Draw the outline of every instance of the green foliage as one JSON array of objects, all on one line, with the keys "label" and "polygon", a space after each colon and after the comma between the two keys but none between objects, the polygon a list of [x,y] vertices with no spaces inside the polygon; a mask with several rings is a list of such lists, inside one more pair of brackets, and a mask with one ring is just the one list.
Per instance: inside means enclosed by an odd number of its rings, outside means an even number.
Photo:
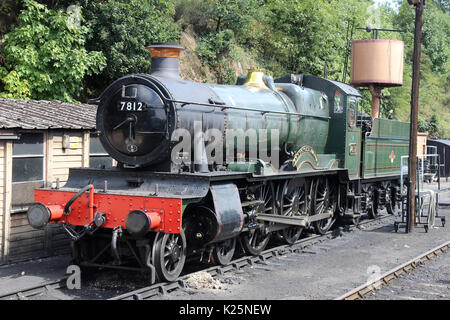
[{"label": "green foliage", "polygon": [[[93,97],[113,81],[125,74],[147,72],[150,68],[150,55],[145,47],[156,42],[178,42],[181,30],[190,36],[185,38],[195,51],[208,75],[205,80],[223,83],[234,83],[238,72],[244,72],[249,65],[261,68],[276,78],[291,73],[308,73],[322,77],[324,68],[328,67],[330,79],[349,82],[350,60],[345,60],[351,49],[346,40],[371,38],[372,34],[356,28],[370,27],[405,30],[405,33],[380,32],[380,38],[401,39],[405,44],[404,82],[402,87],[384,89],[381,110],[383,116],[409,122],[415,9],[405,0],[397,0],[398,12],[387,5],[374,8],[372,0],[132,0],[77,0],[37,0],[53,10],[29,9],[31,2],[38,6],[35,1],[26,0],[27,8],[19,27],[8,35],[3,53],[8,62],[2,67],[0,58],[0,78],[4,88],[3,96],[20,97],[56,97],[54,91],[65,90],[63,96],[75,97],[80,91],[84,75],[84,94]],[[429,0],[424,8],[419,107],[420,128],[435,137],[450,138],[450,79],[449,75],[450,45],[450,9],[448,0]],[[74,3],[79,5],[85,19],[79,29],[64,29],[58,21],[69,15],[61,12]],[[7,26],[9,31],[22,5],[20,0],[3,0],[0,4],[0,29],[5,16],[12,18]],[[371,97],[367,89],[360,88],[364,96],[363,111],[370,113]],[[104,62],[97,51],[106,56],[106,66],[100,74],[93,74],[99,70]],[[52,32],[51,36],[47,30],[65,30]]]},{"label": "green foliage", "polygon": [[421,116],[419,116],[418,121],[418,131],[421,132],[427,132],[429,137],[433,139],[439,138],[440,134],[442,134],[443,133],[439,132],[441,126],[440,121],[437,115],[433,114],[429,120],[426,119]]},{"label": "green foliage", "polygon": [[205,12],[205,7],[209,5],[208,0],[174,0],[174,21],[181,25],[181,28],[184,30],[188,27],[192,26],[195,32],[198,34],[204,33],[207,28],[208,22],[207,16]]},{"label": "green foliage", "polygon": [[450,1],[448,0],[433,0],[440,9],[444,11],[450,11]]},{"label": "green foliage", "polygon": [[214,66],[219,65],[219,59],[230,52],[231,46],[232,48],[234,38],[234,34],[232,30],[227,29],[216,33],[210,33],[200,38],[197,50],[199,57],[204,61]]},{"label": "green foliage", "polygon": [[[420,81],[419,104],[419,129],[430,133],[430,137],[441,138],[450,138],[450,97],[449,86],[450,78],[448,78],[450,51],[450,26],[449,11],[441,10],[440,5],[444,6],[445,2],[433,1],[427,1],[423,14],[423,28]],[[404,0],[399,7],[399,12],[389,14],[393,27],[408,31],[400,35],[405,44],[405,61],[402,87],[389,89],[389,97],[387,102],[394,111],[395,118],[409,122],[412,76],[412,62],[414,38],[415,9]]]},{"label": "green foliage", "polygon": [[199,34],[198,44],[196,51],[202,61],[207,64],[214,73],[219,83],[234,83],[236,80],[236,74],[230,66],[233,62],[233,53],[240,43],[250,45],[252,25],[259,16],[259,10],[263,1],[259,0],[186,0],[188,1],[177,0],[175,3],[175,19],[181,26],[184,29],[191,25],[198,35]]},{"label": "green foliage", "polygon": [[213,31],[218,32],[225,30],[232,30],[237,38],[244,42],[251,28],[251,24],[253,20],[258,18],[260,8],[264,1],[260,0],[174,0],[175,10],[175,21],[179,21],[184,29],[188,25],[192,25],[197,33],[203,35]]},{"label": "green foliage", "polygon": [[207,17],[212,21],[215,31],[219,31],[229,29],[233,31],[237,37],[245,37],[245,35],[250,29],[250,24],[252,20],[256,18],[255,15],[262,1],[254,0],[211,0],[206,13]]},{"label": "green foliage", "polygon": [[48,9],[43,5],[31,0],[24,0],[24,9],[18,17],[18,26],[5,36],[3,50],[6,66],[1,68],[0,74],[4,87],[4,92],[0,93],[1,97],[44,99],[56,99],[64,101],[74,101],[82,93],[84,76],[97,73],[105,66],[105,60],[101,52],[96,51],[88,52],[84,47],[87,28],[70,24],[70,14]]},{"label": "green foliage", "polygon": [[172,20],[174,9],[172,2],[161,0],[118,0],[96,1],[85,0],[81,2],[87,27],[91,30],[85,47],[89,50],[99,50],[105,55],[107,64],[100,76],[91,77],[89,83],[90,87],[102,90],[113,81],[126,74],[133,73],[144,73],[150,71],[150,55],[146,47],[152,43],[161,42],[176,42],[179,37],[179,32]]},{"label": "green foliage", "polygon": [[[432,70],[441,73],[448,73],[448,64],[450,57],[450,26],[449,11],[442,10],[436,2],[432,1],[427,1],[426,5],[423,12],[422,44],[424,49],[424,53],[428,55],[432,62]],[[392,17],[394,25],[400,29],[408,31],[403,35],[403,39],[407,45],[413,44],[414,38],[415,15],[415,11],[405,0],[399,8],[399,14]],[[412,58],[412,51],[411,54],[408,58]]]},{"label": "green foliage", "polygon": [[428,132],[429,130],[429,123],[426,119],[421,116],[419,116],[418,119],[418,132]]},{"label": "green foliage", "polygon": [[22,80],[19,75],[17,71],[12,71],[8,73],[5,68],[0,67],[0,79],[3,81],[4,85],[5,92],[0,92],[0,97],[7,98],[14,98],[25,99],[29,98],[31,94],[30,90],[30,86],[28,80]]},{"label": "green foliage", "polygon": [[199,57],[203,62],[208,64],[212,69],[216,71],[219,84],[220,83],[229,84],[235,82],[236,76],[234,72],[228,66],[230,62],[228,59],[229,54],[233,47],[234,43],[234,31],[227,29],[222,31],[209,33],[200,38],[196,51]]},{"label": "green foliage", "polygon": [[265,22],[271,29],[269,36],[261,39],[263,51],[261,53],[265,60],[275,59],[282,68],[275,74],[288,72],[295,73],[303,72],[322,76],[325,64],[331,70],[337,70],[336,78],[341,78],[347,44],[346,40],[348,27],[352,23],[356,26],[364,23],[366,12],[369,2],[352,0],[343,2],[335,0],[328,1],[322,0],[273,0],[267,2],[266,7],[267,13]]}]

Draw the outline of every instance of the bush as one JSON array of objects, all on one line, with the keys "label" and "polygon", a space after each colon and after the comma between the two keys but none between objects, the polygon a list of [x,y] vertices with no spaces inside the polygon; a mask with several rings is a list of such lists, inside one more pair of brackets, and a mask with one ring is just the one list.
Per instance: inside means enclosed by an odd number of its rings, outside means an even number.
[{"label": "bush", "polygon": [[219,63],[219,59],[228,53],[232,47],[234,38],[234,34],[232,30],[227,29],[223,31],[217,32],[212,32],[202,37],[201,37],[196,50],[201,60],[208,63],[212,66],[217,66]]},{"label": "bush", "polygon": [[86,47],[90,50],[100,50],[106,56],[107,64],[101,75],[89,78],[89,86],[94,89],[101,90],[121,76],[132,73],[148,73],[151,65],[150,55],[146,47],[156,42],[177,42],[179,35],[179,31],[172,19],[174,8],[171,1],[157,0],[118,0],[96,1],[85,0],[81,2],[87,25],[90,31]]},{"label": "bush", "polygon": [[82,91],[84,76],[100,72],[105,65],[105,59],[101,52],[96,51],[88,52],[84,47],[86,35],[88,31],[86,27],[75,25],[70,23],[72,16],[66,13],[47,9],[47,7],[32,0],[24,0],[24,9],[18,17],[18,26],[5,36],[3,50],[5,61],[5,67],[0,67],[0,75],[5,91],[0,93],[1,97],[16,98],[49,99],[56,99],[64,101],[75,101]]}]

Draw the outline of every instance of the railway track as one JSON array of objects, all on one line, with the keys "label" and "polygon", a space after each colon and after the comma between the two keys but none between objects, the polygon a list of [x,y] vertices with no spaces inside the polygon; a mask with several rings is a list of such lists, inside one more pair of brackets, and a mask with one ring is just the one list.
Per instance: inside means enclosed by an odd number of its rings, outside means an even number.
[{"label": "railway track", "polygon": [[421,266],[425,263],[429,261],[438,256],[449,249],[450,249],[450,240],[402,264],[390,270],[376,278],[348,292],[341,296],[336,298],[335,300],[356,300],[363,299],[367,294],[375,291],[383,286],[388,286],[390,281],[408,273],[417,268]]},{"label": "railway track", "polygon": [[[264,251],[259,255],[255,256],[247,256],[236,259],[224,266],[215,266],[205,269],[184,275],[174,282],[167,282],[154,284],[154,285],[142,288],[113,297],[107,300],[146,300],[159,295],[163,295],[178,290],[187,288],[186,282],[188,278],[202,272],[206,272],[214,278],[229,273],[238,272],[247,267],[254,266],[260,264],[267,264],[270,259],[281,256],[285,256],[291,254],[300,253],[305,249],[322,242],[331,237],[335,230],[331,230],[323,235],[316,235],[306,238],[301,239],[292,245],[283,245],[271,248]],[[385,220],[393,216],[388,215],[380,217],[376,219],[363,221],[356,226],[350,226],[351,231],[361,226],[374,227],[383,224]]]},{"label": "railway track", "polygon": [[[332,237],[336,229],[332,229],[323,235],[314,235],[306,238],[300,239],[293,245],[282,245],[271,248],[264,251],[258,256],[245,256],[234,260],[227,265],[223,266],[214,266],[184,275],[174,282],[167,282],[159,283],[122,294],[108,299],[109,300],[144,300],[149,299],[157,295],[164,295],[173,291],[186,288],[186,281],[189,277],[201,272],[208,272],[213,278],[232,272],[238,272],[244,268],[249,266],[264,265],[272,258],[291,254],[300,253],[306,248],[322,242]],[[42,284],[9,292],[4,294],[0,294],[0,300],[24,300],[31,299],[39,295],[47,295],[51,297],[58,297],[58,291],[66,288],[67,277],[63,277],[56,280],[47,281]],[[357,226],[351,225],[348,231],[352,231],[363,226],[367,228],[380,226],[384,224],[387,219],[394,217],[390,215],[386,215],[375,219],[362,221]]]},{"label": "railway track", "polygon": [[55,280],[47,281],[41,284],[33,286],[26,288],[22,288],[19,290],[14,291],[3,294],[0,295],[0,300],[27,300],[33,297],[38,295],[47,294],[53,296],[55,296],[54,292],[58,290],[66,287],[66,283],[67,277],[65,277]]}]

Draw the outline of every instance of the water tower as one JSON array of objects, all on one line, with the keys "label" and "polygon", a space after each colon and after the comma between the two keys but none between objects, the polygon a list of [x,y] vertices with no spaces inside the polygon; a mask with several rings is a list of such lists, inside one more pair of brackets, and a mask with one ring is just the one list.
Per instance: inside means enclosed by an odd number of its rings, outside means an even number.
[{"label": "water tower", "polygon": [[376,39],[362,40],[352,41],[351,80],[351,84],[355,86],[368,87],[372,96],[372,117],[375,118],[379,117],[381,92],[382,88],[390,87],[401,86],[403,79],[403,63],[404,45],[403,41],[396,40]]}]

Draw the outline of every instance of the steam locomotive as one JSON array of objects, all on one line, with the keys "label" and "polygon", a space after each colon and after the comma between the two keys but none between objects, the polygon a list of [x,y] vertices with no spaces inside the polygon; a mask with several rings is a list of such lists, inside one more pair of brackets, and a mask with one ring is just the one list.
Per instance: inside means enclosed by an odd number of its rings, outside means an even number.
[{"label": "steam locomotive", "polygon": [[110,169],[76,168],[70,170],[66,186],[57,189],[45,188],[35,190],[35,203],[27,210],[30,226],[43,229],[48,223],[60,224],[70,236],[74,263],[82,266],[119,268],[150,272],[154,281],[174,281],[180,275],[187,259],[198,258],[221,264],[229,264],[237,248],[241,248],[255,256],[263,251],[272,236],[291,245],[298,240],[304,230],[311,229],[320,234],[325,234],[337,219],[354,224],[365,214],[375,218],[384,207],[392,214],[399,201],[401,157],[409,153],[409,123],[373,117],[362,114],[360,103],[362,96],[358,90],[346,84],[310,75],[292,74],[275,80],[258,69],[252,69],[234,85],[218,85],[182,80],[179,75],[179,55],[182,48],[175,44],[156,44],[151,46],[152,68],[149,74],[131,74],[116,80],[94,102],[98,104],[97,129],[103,146],[118,163],[117,167]]}]

